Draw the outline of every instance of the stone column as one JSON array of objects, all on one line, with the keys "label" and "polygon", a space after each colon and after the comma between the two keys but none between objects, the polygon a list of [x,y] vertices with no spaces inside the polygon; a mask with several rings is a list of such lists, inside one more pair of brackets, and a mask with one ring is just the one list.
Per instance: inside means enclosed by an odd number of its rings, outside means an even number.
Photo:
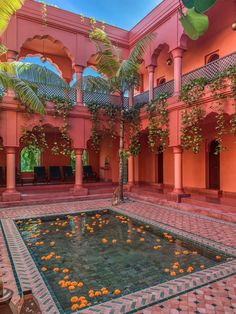
[{"label": "stone column", "polygon": [[[81,88],[82,88],[83,80],[83,73],[84,67],[79,65],[75,65],[76,81],[79,81],[80,83]],[[77,105],[83,105],[83,93],[82,89],[77,89],[76,99],[77,103]]]},{"label": "stone column", "polygon": [[127,187],[128,191],[132,191],[131,190],[134,185],[134,157],[132,154],[128,159],[128,182]]},{"label": "stone column", "polygon": [[83,166],[82,159],[83,149],[75,149],[75,184],[71,191],[72,191],[73,194],[81,196],[89,194],[88,193],[88,189],[83,187]]},{"label": "stone column", "polygon": [[146,68],[148,69],[148,74],[149,90],[149,101],[152,101],[154,97],[154,77],[155,67],[154,65],[150,65]]},{"label": "stone column", "polygon": [[180,145],[175,147],[173,147],[174,159],[174,188],[173,193],[182,194],[184,193],[183,186],[183,176],[182,161],[182,157],[183,151]]},{"label": "stone column", "polygon": [[174,95],[178,96],[180,92],[182,84],[182,61],[184,50],[181,48],[177,48],[171,51],[172,55],[174,64]]},{"label": "stone column", "polygon": [[83,183],[83,169],[82,158],[83,150],[81,149],[76,149],[75,152],[75,187],[80,188],[82,187]]},{"label": "stone column", "polygon": [[174,160],[174,188],[170,195],[171,195],[171,200],[178,201],[176,202],[181,202],[181,198],[184,197],[189,197],[190,195],[185,193],[183,186],[183,167],[182,162],[183,154],[183,150],[181,146],[175,146],[174,148],[173,146]]},{"label": "stone column", "polygon": [[15,162],[16,158],[16,147],[6,147],[6,190],[3,192],[2,196],[2,200],[5,201],[17,201],[21,199],[21,194],[17,191],[16,190],[16,166]]}]

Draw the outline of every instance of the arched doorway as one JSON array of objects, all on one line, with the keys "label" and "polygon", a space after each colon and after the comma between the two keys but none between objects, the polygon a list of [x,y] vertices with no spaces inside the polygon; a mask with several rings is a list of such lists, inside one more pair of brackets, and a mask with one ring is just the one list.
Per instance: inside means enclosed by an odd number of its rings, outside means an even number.
[{"label": "arched doorway", "polygon": [[163,164],[163,148],[161,145],[158,149],[156,156],[156,182],[160,184],[163,184],[164,182]]},{"label": "arched doorway", "polygon": [[209,188],[212,189],[220,189],[220,155],[221,154],[217,153],[217,150],[219,143],[215,140],[210,143],[209,152]]}]

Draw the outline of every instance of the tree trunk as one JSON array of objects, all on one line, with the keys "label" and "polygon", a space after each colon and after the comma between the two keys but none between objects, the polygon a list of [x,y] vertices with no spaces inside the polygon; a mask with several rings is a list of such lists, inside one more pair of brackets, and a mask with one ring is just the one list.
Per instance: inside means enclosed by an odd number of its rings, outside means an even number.
[{"label": "tree trunk", "polygon": [[124,96],[122,92],[121,95],[121,108],[120,127],[120,137],[119,156],[119,189],[118,202],[122,202],[124,199],[123,190],[124,172],[124,153],[123,155],[124,149]]}]

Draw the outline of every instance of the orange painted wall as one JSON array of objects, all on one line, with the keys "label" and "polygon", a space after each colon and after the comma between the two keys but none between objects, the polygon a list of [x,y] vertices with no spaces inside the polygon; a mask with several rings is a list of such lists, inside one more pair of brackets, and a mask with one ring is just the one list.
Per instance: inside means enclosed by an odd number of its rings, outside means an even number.
[{"label": "orange painted wall", "polygon": [[91,144],[92,143],[88,142],[88,147],[87,151],[88,155],[88,161],[89,165],[91,165],[94,172],[96,172],[99,176],[99,153],[96,152],[92,149]]},{"label": "orange painted wall", "polygon": [[155,183],[155,157],[156,155],[150,151],[147,145],[147,135],[143,134],[141,138],[141,151],[139,157],[139,180],[140,182],[144,182]]},{"label": "orange painted wall", "polygon": [[[119,141],[118,139],[114,140],[111,139],[111,137],[107,136],[101,140],[100,150],[99,159],[99,168],[104,167],[106,157],[107,157],[110,163],[111,170],[110,173],[110,177],[113,183],[114,182],[118,182],[119,172],[119,158],[118,154],[119,146]],[[100,169],[100,176],[103,177],[103,170]]]},{"label": "orange painted wall", "polygon": [[206,187],[206,180],[205,176],[206,170],[205,163],[206,165],[205,150],[205,145],[201,145],[201,151],[197,154],[195,154],[191,151],[185,151],[183,154],[183,183],[185,187],[189,187],[204,188]]},{"label": "orange painted wall", "polygon": [[231,27],[232,23],[235,19],[235,3],[232,1],[228,1],[226,7],[226,3],[222,1],[218,1],[218,2],[208,13],[209,17],[210,25],[208,32],[197,41],[188,40],[188,48],[184,55],[183,62],[183,73],[185,73],[193,70],[204,65],[205,63],[205,56],[219,49],[220,58],[235,51],[236,39],[236,33],[232,31]]},{"label": "orange painted wall", "polygon": [[[205,56],[219,49],[220,58],[235,51],[236,43],[236,32],[233,32],[231,27],[232,23],[235,19],[235,3],[232,1],[228,1],[226,6],[224,1],[218,1],[216,5],[210,10],[207,13],[209,17],[210,25],[208,32],[199,39],[195,41],[189,39],[187,45],[187,49],[184,54],[183,59],[183,74],[191,71],[205,65]],[[170,67],[166,65],[166,60],[169,56],[168,51],[168,47],[165,46],[158,58],[157,63],[157,67],[155,70],[155,82],[154,86],[156,86],[156,79],[162,76],[166,77],[167,81],[173,79],[173,70],[174,72],[173,63]],[[148,73],[146,69],[144,73],[144,89],[148,91]],[[222,11],[223,12],[223,18],[222,19]]]},{"label": "orange painted wall", "polygon": [[224,138],[224,144],[229,149],[226,151],[221,153],[220,158],[220,182],[221,190],[229,192],[236,192],[236,144],[234,144],[236,138],[231,135],[226,135]]}]

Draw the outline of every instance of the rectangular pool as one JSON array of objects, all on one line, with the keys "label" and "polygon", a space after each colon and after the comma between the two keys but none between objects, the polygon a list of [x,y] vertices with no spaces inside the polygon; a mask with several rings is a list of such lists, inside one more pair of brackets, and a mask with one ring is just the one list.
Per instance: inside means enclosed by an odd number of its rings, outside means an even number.
[{"label": "rectangular pool", "polygon": [[59,303],[62,311],[69,313],[111,300],[150,287],[226,262],[232,259],[231,257],[187,240],[183,240],[155,226],[146,224],[140,221],[107,209],[92,211],[69,215],[62,215],[20,220],[14,221],[30,253],[53,296]]}]

